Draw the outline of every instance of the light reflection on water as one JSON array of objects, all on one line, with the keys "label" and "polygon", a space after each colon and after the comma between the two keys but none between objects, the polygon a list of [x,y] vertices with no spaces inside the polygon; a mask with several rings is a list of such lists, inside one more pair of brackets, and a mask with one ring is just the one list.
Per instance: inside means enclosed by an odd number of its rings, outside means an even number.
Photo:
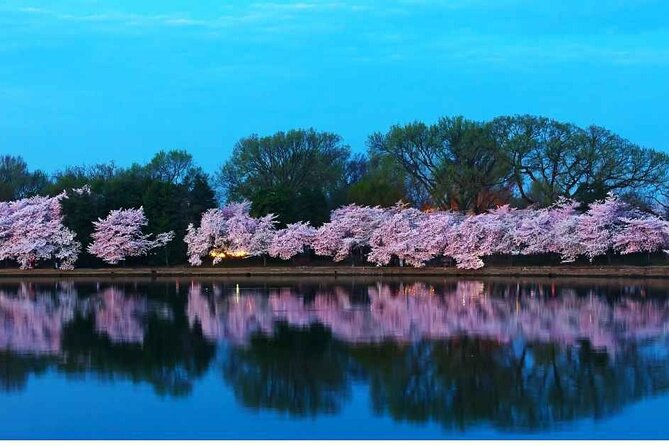
[{"label": "light reflection on water", "polygon": [[[203,280],[127,281],[101,280],[16,282],[0,282],[0,414],[6,422],[0,428],[0,437],[286,437],[465,437],[534,435],[543,436],[608,436],[592,426],[603,426],[650,401],[654,410],[669,408],[669,298],[669,281],[565,280],[386,280],[348,279]],[[137,407],[152,406],[151,413],[139,413],[126,423],[115,423],[119,402],[104,398],[110,387]],[[631,414],[629,436],[668,436],[663,424],[638,422]],[[90,403],[100,417],[93,425],[80,409]],[[79,403],[61,396],[74,389],[84,395]],[[207,414],[213,405],[230,416]],[[46,399],[54,403],[53,407],[29,402]],[[40,428],[35,418],[52,420]]]}]

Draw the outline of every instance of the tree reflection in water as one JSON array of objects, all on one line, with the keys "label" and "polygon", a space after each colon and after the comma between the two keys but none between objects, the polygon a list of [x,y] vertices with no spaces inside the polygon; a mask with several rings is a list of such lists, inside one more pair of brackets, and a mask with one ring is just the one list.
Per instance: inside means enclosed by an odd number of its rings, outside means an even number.
[{"label": "tree reflection in water", "polygon": [[21,391],[30,375],[52,370],[71,376],[91,375],[103,379],[151,383],[157,393],[185,397],[215,361],[217,345],[220,359],[215,365],[241,405],[259,410],[269,409],[298,416],[339,413],[350,399],[354,381],[367,387],[374,412],[413,422],[434,421],[449,429],[465,429],[477,423],[490,423],[501,429],[545,429],[570,420],[605,417],[634,402],[666,391],[669,384],[668,338],[669,304],[665,283],[555,281],[461,281],[435,280],[411,283],[380,281],[274,283],[193,282],[185,286],[177,282],[98,283],[89,282],[1,284],[0,290],[0,383],[4,391]]},{"label": "tree reflection in water", "polygon": [[118,379],[150,383],[159,394],[186,395],[190,392],[194,381],[205,373],[215,353],[215,344],[203,336],[199,326],[191,327],[184,312],[186,296],[173,286],[136,287],[132,284],[120,284],[105,285],[85,283],[79,284],[38,284],[22,283],[17,286],[0,288],[0,345],[7,359],[0,368],[0,381],[5,389],[21,389],[29,374],[44,370],[49,367],[72,376],[93,375],[99,379],[114,380]]},{"label": "tree reflection in water", "polygon": [[244,405],[254,408],[269,408],[295,415],[312,415],[337,412],[349,395],[349,355],[344,345],[333,339],[329,331],[323,327],[315,325],[304,329],[296,329],[284,323],[279,323],[271,337],[263,334],[253,336],[247,348],[232,348],[223,363],[223,374],[225,379],[233,388],[236,396]]}]

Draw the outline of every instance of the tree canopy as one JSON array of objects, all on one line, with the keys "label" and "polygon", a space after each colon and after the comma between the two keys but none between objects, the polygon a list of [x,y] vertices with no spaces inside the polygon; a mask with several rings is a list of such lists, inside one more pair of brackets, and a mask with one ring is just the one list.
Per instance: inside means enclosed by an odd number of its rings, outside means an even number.
[{"label": "tree canopy", "polygon": [[326,219],[339,192],[346,185],[346,168],[350,153],[349,147],[343,143],[341,137],[332,133],[298,129],[285,132],[278,132],[270,136],[253,135],[241,139],[235,146],[231,157],[220,169],[217,175],[218,184],[224,189],[226,197],[230,200],[251,200],[254,204],[253,212],[257,214],[275,213],[282,223],[291,223],[300,220],[308,220],[318,224]]},{"label": "tree canopy", "polygon": [[[220,166],[198,166],[190,153],[182,149],[162,150],[146,163],[122,167],[111,162],[85,166],[71,166],[51,174],[30,169],[21,156],[0,155],[0,203],[7,203],[39,195],[55,197],[65,191],[80,190],[87,185],[87,193],[68,193],[68,200],[61,200],[63,225],[73,231],[82,246],[90,246],[95,221],[114,210],[143,208],[148,221],[147,234],[174,232],[174,239],[142,262],[154,264],[177,264],[187,262],[187,248],[183,242],[189,224],[199,226],[202,214],[227,202],[249,201],[251,218],[272,214],[278,230],[300,222],[317,228],[329,221],[334,210],[350,205],[391,208],[401,202],[423,211],[457,211],[477,215],[506,204],[514,208],[549,209],[567,200],[578,204],[579,213],[612,194],[633,207],[660,218],[669,215],[669,154],[640,146],[604,128],[594,125],[583,127],[541,116],[519,115],[498,117],[489,121],[475,121],[460,116],[439,118],[435,123],[413,122],[370,134],[365,151],[352,152],[339,134],[312,129],[294,129],[267,135],[254,134],[240,139]],[[77,264],[92,266],[100,263],[84,250]],[[645,222],[632,222],[628,225],[649,230],[658,225],[647,218]],[[396,223],[412,230],[412,225],[399,216]],[[296,242],[293,251],[304,245]]]}]

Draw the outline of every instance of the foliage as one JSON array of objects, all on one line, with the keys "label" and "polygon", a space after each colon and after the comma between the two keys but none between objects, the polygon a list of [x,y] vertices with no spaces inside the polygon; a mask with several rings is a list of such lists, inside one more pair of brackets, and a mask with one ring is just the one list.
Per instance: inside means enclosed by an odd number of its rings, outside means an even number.
[{"label": "foliage", "polygon": [[[334,259],[417,266],[448,261],[464,268],[480,268],[489,256],[547,255],[569,263],[581,258],[592,260],[615,253],[660,252],[666,249],[664,217],[669,206],[669,155],[638,146],[599,126],[584,128],[539,116],[501,116],[485,123],[458,117],[443,117],[433,124],[418,122],[396,126],[369,136],[367,153],[352,154],[339,135],[331,133],[297,129],[268,136],[252,135],[237,142],[231,158],[218,170],[216,181],[233,202],[220,208],[208,176],[185,150],[160,151],[147,163],[122,168],[112,163],[69,167],[49,177],[42,172],[29,170],[22,157],[0,156],[0,198],[3,208],[1,240],[22,238],[16,247],[4,242],[3,257],[30,268],[38,260],[51,259],[71,268],[75,258],[80,266],[94,266],[100,262],[86,250],[79,257],[77,245],[91,246],[96,222],[116,209],[143,209],[148,222],[145,229],[152,233],[175,233],[161,248],[161,255],[142,260],[150,264],[198,264],[214,251],[216,263],[232,252],[240,256],[274,256],[284,260],[309,250]],[[58,197],[58,209],[50,214],[36,203]],[[37,215],[17,226],[20,213]],[[39,245],[25,231],[41,231]]]},{"label": "foliage", "polygon": [[398,162],[390,156],[370,151],[370,159],[359,160],[358,163],[362,171],[358,177],[349,182],[347,193],[347,202],[361,205],[389,207],[398,202],[422,204],[426,201],[419,191],[412,183],[411,178],[407,176]]},{"label": "foliage", "polygon": [[0,202],[0,260],[10,259],[16,261],[22,269],[33,268],[39,260],[52,260],[59,262],[58,266],[62,269],[72,269],[82,246],[75,238],[75,234],[63,225],[61,201],[68,197],[64,192],[54,197],[35,196],[30,198],[7,202]]},{"label": "foliage", "polygon": [[[183,264],[186,260],[186,248],[182,241],[189,223],[198,224],[203,212],[216,206],[215,194],[209,183],[208,177],[199,167],[195,166],[190,155],[183,151],[160,152],[146,165],[134,165],[124,170],[112,164],[100,164],[88,167],[71,167],[55,175],[53,184],[46,189],[49,194],[59,190],[77,188],[88,185],[91,193],[75,195],[70,193],[70,199],[63,203],[64,220],[67,226],[75,232],[79,241],[85,246],[90,244],[94,221],[105,216],[114,209],[143,207],[149,222],[147,228],[149,232],[157,233],[174,231],[175,238],[162,248],[162,256],[153,256],[145,260],[149,263]],[[79,263],[83,265],[97,265],[97,260],[84,252]]]},{"label": "foliage", "polygon": [[223,208],[210,209],[205,212],[198,227],[192,224],[188,227],[185,239],[188,249],[189,262],[193,265],[201,265],[203,256],[212,255],[214,264],[219,263],[223,258],[232,257],[264,256],[267,252],[274,236],[274,229],[275,223],[274,216],[270,214],[263,217],[257,218],[250,216],[250,202],[229,203]]},{"label": "foliage", "polygon": [[432,125],[416,122],[403,126],[395,125],[386,133],[375,133],[370,136],[369,143],[370,150],[392,157],[400,164],[408,175],[415,179],[419,186],[424,189],[434,205],[440,208],[477,211],[484,210],[508,198],[510,194],[509,187],[510,169],[487,124],[468,120],[461,117],[445,117]]},{"label": "foliage", "polygon": [[25,161],[19,156],[4,155],[0,157],[0,201],[15,200],[25,198],[40,193],[44,187],[48,184],[48,178],[46,174],[40,171],[30,172]]},{"label": "foliage", "polygon": [[284,229],[277,230],[267,251],[270,256],[287,260],[302,253],[314,243],[317,230],[307,223],[299,222],[290,224]]},{"label": "foliage", "polygon": [[94,223],[95,230],[92,235],[92,242],[88,247],[88,252],[98,257],[108,264],[115,264],[129,257],[145,255],[154,249],[165,245],[174,238],[174,232],[169,232],[157,234],[154,240],[150,240],[151,234],[143,234],[143,227],[148,224],[143,208],[134,209],[120,209],[111,211],[107,217]]},{"label": "foliage", "polygon": [[608,193],[624,194],[634,192],[642,197],[654,194],[667,183],[667,169],[669,165],[669,156],[661,152],[642,148],[603,128],[592,126],[582,129],[572,124],[562,123],[547,118],[523,115],[496,118],[491,124],[495,138],[508,160],[513,172],[512,177],[519,195],[525,203],[550,205],[562,196],[586,203],[605,198]]},{"label": "foliage", "polygon": [[[349,156],[349,148],[342,143],[341,137],[334,134],[309,130],[292,130],[262,137],[254,135],[242,139],[235,145],[232,156],[221,168],[217,176],[220,186],[224,189],[229,200],[252,200],[258,203],[255,216],[267,213],[275,213],[283,224],[303,220],[308,220],[316,222],[325,217],[331,208],[336,191],[345,185],[346,162]],[[315,198],[299,216],[291,206],[293,202],[303,202],[306,197]],[[321,207],[324,202],[326,206],[324,213]]]}]

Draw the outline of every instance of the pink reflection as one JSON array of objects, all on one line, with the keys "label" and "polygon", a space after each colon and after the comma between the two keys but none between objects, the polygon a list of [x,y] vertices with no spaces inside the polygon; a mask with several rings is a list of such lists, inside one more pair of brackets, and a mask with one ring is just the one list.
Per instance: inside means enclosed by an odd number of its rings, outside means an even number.
[{"label": "pink reflection", "polygon": [[586,298],[577,296],[574,290],[566,288],[558,292],[553,288],[547,296],[542,290],[530,290],[513,286],[491,292],[483,282],[463,281],[445,291],[438,291],[428,284],[420,283],[392,286],[382,283],[367,288],[368,300],[352,302],[348,289],[336,287],[316,291],[314,298],[307,301],[291,288],[277,288],[269,291],[269,297],[264,300],[256,290],[240,290],[232,295],[215,297],[212,289],[205,293],[198,284],[190,289],[188,309],[190,323],[199,322],[208,338],[244,344],[255,331],[271,334],[275,323],[281,321],[300,328],[315,323],[328,327],[336,338],[346,342],[373,343],[384,341],[407,342],[423,339],[439,339],[467,335],[482,337],[503,343],[519,338],[532,341],[574,344],[581,340],[589,340],[595,348],[604,348],[613,353],[624,342],[654,337],[666,333],[669,327],[669,305],[666,301],[641,300],[625,297],[612,303],[592,292]]},{"label": "pink reflection", "polygon": [[257,293],[245,292],[243,296],[236,295],[226,299],[222,298],[220,289],[203,288],[201,284],[193,284],[189,291],[187,310],[188,319],[190,324],[200,323],[205,337],[212,339],[227,339],[233,342],[244,342],[250,333],[257,331],[270,332],[274,321],[267,307],[267,300]]},{"label": "pink reflection", "polygon": [[142,343],[144,339],[144,321],[148,315],[148,306],[146,298],[126,293],[121,289],[111,287],[104,290],[93,298],[96,330],[108,336],[113,342],[132,343]]},{"label": "pink reflection", "polygon": [[38,291],[29,284],[22,283],[15,293],[0,290],[0,350],[6,350],[22,353],[57,353],[60,349],[63,326],[73,318],[76,297],[73,293],[71,287],[57,287],[57,291]]},{"label": "pink reflection", "polygon": [[[669,332],[669,302],[662,300],[633,298],[633,289],[624,291],[621,298],[612,301],[592,290],[584,297],[571,288],[533,288],[516,285],[492,286],[479,281],[463,281],[436,288],[428,283],[389,284],[380,282],[356,291],[366,298],[354,299],[349,288],[339,286],[318,288],[308,300],[291,287],[272,288],[268,291],[241,288],[227,289],[219,285],[207,286],[195,283],[189,289],[186,311],[190,326],[199,324],[206,338],[244,345],[255,332],[271,334],[277,321],[302,328],[315,323],[328,327],[338,340],[355,343],[373,343],[388,341],[402,343],[425,339],[438,339],[469,335],[504,343],[517,339],[575,345],[579,340],[589,340],[595,347],[614,352],[626,342],[657,337]],[[115,286],[103,287],[89,295],[78,297],[75,284],[64,282],[51,286],[37,287],[27,282],[9,290],[0,288],[0,349],[23,353],[60,353],[63,328],[78,315],[95,320],[95,330],[116,343],[144,343],[149,316],[171,317],[166,304],[148,300],[146,295]]]},{"label": "pink reflection", "polygon": [[93,318],[95,322],[95,330],[108,338],[114,343],[144,343],[146,320],[152,313],[162,318],[171,318],[171,313],[165,304],[150,304],[146,296],[138,293],[130,293],[117,287],[102,288],[99,292],[79,298],[74,282],[60,282],[52,286],[38,287],[30,283],[20,283],[17,289],[0,289],[0,349],[20,353],[61,353],[62,332],[64,327],[73,320],[76,315]]}]

